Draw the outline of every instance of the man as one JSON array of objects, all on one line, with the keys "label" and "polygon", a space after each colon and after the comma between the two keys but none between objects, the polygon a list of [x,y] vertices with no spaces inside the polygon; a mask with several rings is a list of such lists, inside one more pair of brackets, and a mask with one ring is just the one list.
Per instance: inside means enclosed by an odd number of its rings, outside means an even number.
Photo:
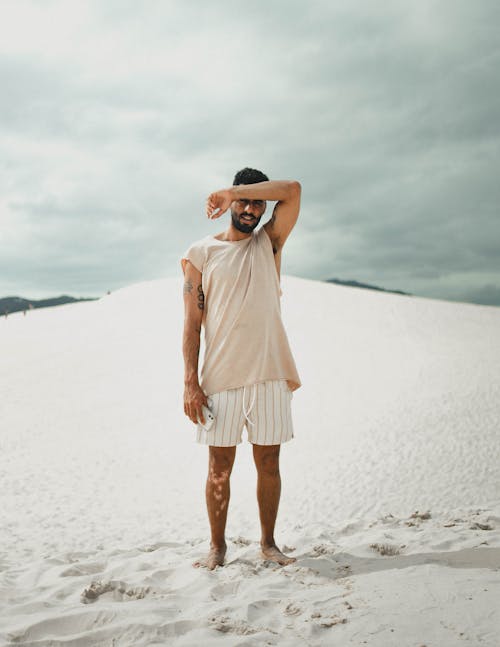
[{"label": "man", "polygon": [[[301,386],[281,317],[280,263],[283,246],[297,220],[300,206],[301,187],[298,181],[271,181],[260,171],[246,167],[235,175],[232,187],[211,193],[207,199],[206,212],[209,219],[216,219],[230,209],[231,221],[227,229],[216,235],[209,235],[191,245],[180,260],[185,277],[184,294],[185,316],[183,342],[185,365],[184,412],[197,426],[197,443],[209,445],[209,471],[206,486],[206,500],[211,532],[210,552],[206,558],[193,562],[195,567],[204,566],[211,570],[223,565],[226,551],[225,530],[230,493],[230,476],[244,425],[247,429],[257,470],[257,495],[262,533],[260,542],[262,558],[284,565],[297,560],[282,553],[275,543],[274,533],[281,488],[279,465],[280,444],[294,438],[291,414],[292,392]],[[202,325],[205,333],[205,352],[200,382],[198,378],[198,360]],[[277,201],[272,216],[260,229],[256,229],[266,209],[266,200]],[[207,430],[202,406],[209,407],[215,418],[213,425]]]}]

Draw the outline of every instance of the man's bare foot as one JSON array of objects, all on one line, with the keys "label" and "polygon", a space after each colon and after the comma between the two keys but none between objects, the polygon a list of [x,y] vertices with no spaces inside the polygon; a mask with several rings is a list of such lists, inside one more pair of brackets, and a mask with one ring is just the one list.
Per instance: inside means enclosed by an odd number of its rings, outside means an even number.
[{"label": "man's bare foot", "polygon": [[275,544],[270,546],[261,544],[261,555],[263,559],[272,561],[276,562],[281,565],[285,565],[296,561],[296,557],[290,557],[281,552]]},{"label": "man's bare foot", "polygon": [[206,558],[195,561],[192,565],[197,568],[201,567],[205,567],[210,570],[214,570],[216,566],[224,566],[224,559],[227,548],[227,546],[225,543],[221,546],[211,546],[210,550]]}]

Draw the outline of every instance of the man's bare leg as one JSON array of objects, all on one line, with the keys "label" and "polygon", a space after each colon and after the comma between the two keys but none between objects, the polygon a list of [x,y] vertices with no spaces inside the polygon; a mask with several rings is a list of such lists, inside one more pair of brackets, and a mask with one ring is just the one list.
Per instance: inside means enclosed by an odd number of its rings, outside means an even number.
[{"label": "man's bare leg", "polygon": [[287,556],[280,551],[276,545],[274,538],[274,532],[278,509],[281,490],[281,480],[279,468],[279,459],[280,445],[265,446],[253,444],[253,453],[258,475],[257,482],[257,495],[262,532],[261,539],[261,554],[264,559],[274,561],[282,565],[288,564],[296,561],[296,558]]},{"label": "man's bare leg", "polygon": [[226,550],[225,530],[230,493],[230,477],[235,458],[236,446],[228,447],[209,446],[209,468],[206,486],[206,498],[207,508],[211,530],[211,539],[210,550],[206,558],[194,562],[193,566],[198,567],[203,566],[212,571],[218,565],[223,567]]}]

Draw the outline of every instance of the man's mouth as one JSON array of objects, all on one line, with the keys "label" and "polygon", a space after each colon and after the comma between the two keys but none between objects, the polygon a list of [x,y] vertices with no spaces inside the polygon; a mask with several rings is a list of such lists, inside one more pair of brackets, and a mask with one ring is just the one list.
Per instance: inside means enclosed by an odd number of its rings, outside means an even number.
[{"label": "man's mouth", "polygon": [[241,219],[247,222],[252,222],[256,219],[255,218],[246,216],[240,216],[240,220]]}]

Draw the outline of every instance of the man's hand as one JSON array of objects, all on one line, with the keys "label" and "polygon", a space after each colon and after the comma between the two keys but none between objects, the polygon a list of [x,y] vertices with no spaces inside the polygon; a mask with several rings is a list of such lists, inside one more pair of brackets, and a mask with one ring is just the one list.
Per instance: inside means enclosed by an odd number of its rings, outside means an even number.
[{"label": "man's hand", "polygon": [[206,207],[207,217],[211,219],[217,218],[227,211],[234,199],[231,189],[224,189],[212,193],[207,197]]},{"label": "man's hand", "polygon": [[200,421],[205,425],[205,419],[203,414],[202,407],[204,405],[208,407],[207,397],[197,382],[190,383],[185,383],[184,398],[184,413],[196,424]]}]

